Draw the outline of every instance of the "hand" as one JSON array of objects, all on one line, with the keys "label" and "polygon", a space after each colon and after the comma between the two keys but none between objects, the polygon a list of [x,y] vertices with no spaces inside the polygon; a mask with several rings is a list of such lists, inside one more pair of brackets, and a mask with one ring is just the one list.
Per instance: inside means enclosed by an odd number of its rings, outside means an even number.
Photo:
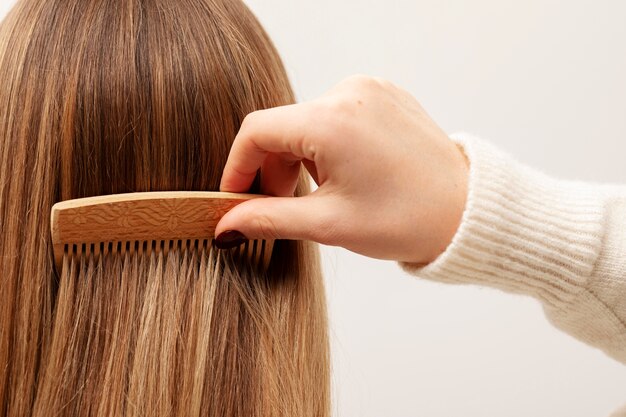
[{"label": "hand", "polygon": [[[370,257],[424,264],[431,262],[448,246],[460,223],[467,196],[468,162],[463,153],[435,123],[409,93],[384,80],[363,76],[353,76],[340,83],[321,97],[312,101],[253,112],[245,118],[232,146],[221,180],[220,191],[247,192],[257,172],[261,167],[261,192],[277,197],[258,198],[239,204],[223,217],[215,229],[218,240],[222,231],[237,230],[249,239],[302,239],[342,247]],[[314,192],[302,197],[293,196],[302,163],[319,186]]]}]

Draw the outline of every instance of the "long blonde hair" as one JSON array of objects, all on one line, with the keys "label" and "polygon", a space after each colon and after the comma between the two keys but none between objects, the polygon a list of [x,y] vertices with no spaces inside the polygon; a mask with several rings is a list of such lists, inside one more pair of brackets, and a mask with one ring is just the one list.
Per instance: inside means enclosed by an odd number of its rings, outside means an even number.
[{"label": "long blonde hair", "polygon": [[[49,226],[50,207],[57,201],[88,196],[140,191],[187,190],[217,190],[230,146],[244,116],[257,109],[292,103],[294,99],[280,57],[256,19],[240,0],[21,0],[0,26],[0,414],[15,416],[99,415],[176,416],[329,416],[329,361],[325,298],[317,247],[308,242],[277,241],[268,274],[257,274],[212,249],[203,251],[185,247],[163,256],[116,255],[96,264],[92,258],[66,259],[58,275],[54,272]],[[308,179],[302,175],[295,195],[309,192]],[[257,180],[251,192],[259,192]]]}]

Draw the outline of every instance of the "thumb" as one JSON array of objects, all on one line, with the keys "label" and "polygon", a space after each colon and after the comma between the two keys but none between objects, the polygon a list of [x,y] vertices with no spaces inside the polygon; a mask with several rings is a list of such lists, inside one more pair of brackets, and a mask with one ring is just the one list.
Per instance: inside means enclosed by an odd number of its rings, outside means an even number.
[{"label": "thumb", "polygon": [[216,237],[226,231],[234,230],[240,232],[248,239],[265,239],[269,240],[278,239],[311,240],[323,243],[333,228],[330,214],[334,211],[328,205],[326,199],[317,195],[310,194],[302,197],[272,197],[256,198],[240,203],[223,216],[217,225],[215,231]]}]

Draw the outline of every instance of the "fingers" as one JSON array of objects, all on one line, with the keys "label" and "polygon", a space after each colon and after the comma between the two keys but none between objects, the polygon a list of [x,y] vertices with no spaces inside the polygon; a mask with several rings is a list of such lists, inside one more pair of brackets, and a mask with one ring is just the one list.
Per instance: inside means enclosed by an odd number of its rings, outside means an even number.
[{"label": "fingers", "polygon": [[331,209],[323,197],[317,196],[313,193],[303,197],[276,197],[256,198],[239,204],[224,215],[216,227],[215,235],[219,236],[222,232],[229,230],[236,230],[242,233],[247,239],[285,239],[312,240],[320,243],[331,244],[336,231],[332,219],[332,214],[335,210]]},{"label": "fingers", "polygon": [[273,159],[264,167],[273,184],[265,184],[271,189],[279,189],[284,196],[284,190],[291,188],[291,184],[285,185],[274,183],[280,180],[278,173],[285,172],[291,177],[294,173],[293,161],[306,158],[313,160],[315,155],[315,146],[310,142],[315,136],[310,133],[314,128],[311,115],[311,105],[306,103],[278,107],[254,112],[246,116],[234,141],[222,175],[220,186],[220,191],[237,192],[246,192],[252,183],[258,169],[264,166],[264,162],[270,153],[282,154],[291,156],[282,160]]},{"label": "fingers", "polygon": [[279,154],[268,154],[262,166],[261,173],[261,193],[274,196],[293,196],[296,187],[301,166],[300,158],[281,157]]}]

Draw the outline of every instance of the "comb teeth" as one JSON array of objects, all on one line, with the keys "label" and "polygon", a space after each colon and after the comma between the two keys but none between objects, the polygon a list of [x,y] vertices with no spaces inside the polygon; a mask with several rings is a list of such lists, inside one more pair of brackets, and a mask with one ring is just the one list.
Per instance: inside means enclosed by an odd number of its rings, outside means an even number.
[{"label": "comb teeth", "polygon": [[[162,252],[164,257],[168,255],[169,251],[180,250],[188,250],[209,253],[213,240],[203,239],[180,239],[174,240],[132,241],[126,241],[65,244],[63,250],[64,254],[78,258],[84,255],[87,259],[91,254],[96,264],[102,256],[103,261],[109,255],[119,255],[130,254],[149,255],[153,252],[157,255]],[[229,250],[219,249],[224,252],[230,252],[235,260],[247,263],[257,270],[264,272],[269,264],[274,241],[264,240],[248,240],[243,244]],[[63,256],[60,256],[56,263],[57,271],[61,270]]]},{"label": "comb teeth", "polygon": [[[56,267],[60,272],[64,253],[94,255],[96,260],[109,254],[144,252],[168,253],[171,249],[197,247],[206,249],[212,247],[212,239],[206,238],[215,235],[215,228],[221,218],[235,206],[250,199],[268,197],[263,195],[238,193],[172,191],[117,194],[76,199],[56,203],[51,209],[51,234]],[[262,270],[267,270],[273,249],[273,241],[267,240],[246,241],[237,248],[225,251]]]}]

